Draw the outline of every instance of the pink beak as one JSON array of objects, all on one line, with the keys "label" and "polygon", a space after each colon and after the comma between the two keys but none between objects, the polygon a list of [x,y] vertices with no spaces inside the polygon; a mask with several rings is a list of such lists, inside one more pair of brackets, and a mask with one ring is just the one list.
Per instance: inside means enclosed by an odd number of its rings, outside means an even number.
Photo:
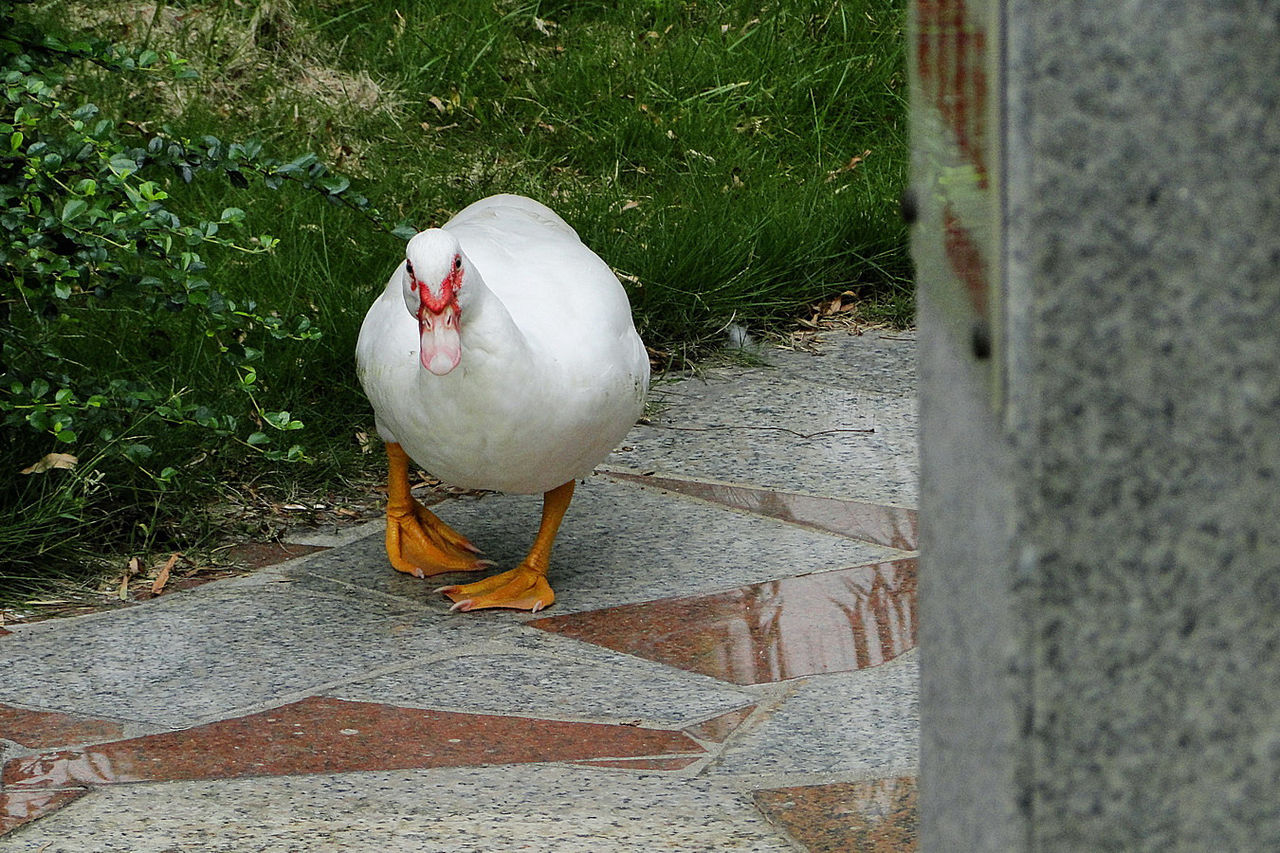
[{"label": "pink beak", "polygon": [[421,339],[420,344],[420,359],[422,366],[435,375],[444,376],[456,368],[461,358],[461,345],[458,324],[458,310],[454,304],[450,303],[440,312],[433,312],[423,306],[420,313],[419,322]]}]

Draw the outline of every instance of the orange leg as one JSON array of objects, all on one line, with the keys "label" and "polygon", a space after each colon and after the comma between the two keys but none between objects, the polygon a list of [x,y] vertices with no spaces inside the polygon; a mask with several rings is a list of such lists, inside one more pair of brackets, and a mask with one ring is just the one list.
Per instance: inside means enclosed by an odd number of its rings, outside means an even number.
[{"label": "orange leg", "polygon": [[389,464],[388,500],[387,506],[386,549],[392,566],[397,570],[420,578],[445,572],[478,570],[494,564],[490,561],[477,559],[478,549],[463,536],[438,518],[411,496],[409,478],[409,458],[398,443],[388,442],[386,446]]},{"label": "orange leg", "polygon": [[575,484],[573,480],[545,493],[540,529],[534,543],[522,563],[515,568],[475,583],[443,587],[439,591],[455,602],[451,609],[457,611],[496,608],[528,610],[536,613],[554,602],[555,596],[546,579],[551,551],[560,525],[572,498]]}]

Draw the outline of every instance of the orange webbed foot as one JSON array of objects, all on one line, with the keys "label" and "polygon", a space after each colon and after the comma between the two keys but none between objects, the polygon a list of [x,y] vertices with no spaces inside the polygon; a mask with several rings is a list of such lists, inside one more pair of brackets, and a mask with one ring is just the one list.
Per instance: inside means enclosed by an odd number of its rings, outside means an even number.
[{"label": "orange webbed foot", "polygon": [[386,549],[392,566],[397,570],[420,578],[447,572],[480,570],[495,565],[492,561],[478,558],[479,549],[464,537],[413,499],[407,508],[387,509]]},{"label": "orange webbed foot", "polygon": [[389,560],[396,570],[421,578],[446,572],[479,570],[494,565],[492,561],[476,558],[480,550],[463,536],[432,513],[412,496],[409,478],[409,458],[397,442],[388,442],[386,446],[389,465],[387,516],[385,543]]},{"label": "orange webbed foot", "polygon": [[544,494],[542,519],[537,537],[526,558],[515,568],[471,584],[447,586],[438,590],[455,602],[451,610],[462,611],[495,608],[505,608],[537,612],[551,605],[556,598],[546,578],[551,550],[561,522],[573,495],[574,482],[570,481]]},{"label": "orange webbed foot", "polygon": [[437,590],[455,602],[450,611],[466,611],[495,608],[525,610],[535,613],[553,604],[556,597],[543,572],[523,564],[515,568],[471,584],[447,586]]}]

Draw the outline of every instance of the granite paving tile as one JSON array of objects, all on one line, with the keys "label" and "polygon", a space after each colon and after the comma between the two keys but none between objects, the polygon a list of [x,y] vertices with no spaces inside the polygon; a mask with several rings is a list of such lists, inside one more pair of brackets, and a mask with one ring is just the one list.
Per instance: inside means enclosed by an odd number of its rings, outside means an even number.
[{"label": "granite paving tile", "polygon": [[668,727],[682,726],[753,704],[754,695],[718,680],[594,646],[545,635],[561,643],[523,643],[524,649],[511,642],[493,643],[470,654],[424,662],[342,685],[327,693],[341,698],[480,713],[535,716],[549,718],[643,723]]},{"label": "granite paving tile", "polygon": [[215,583],[174,598],[162,598],[120,611],[26,625],[3,641],[8,662],[0,687],[0,701],[93,716],[108,708],[113,716],[179,728],[256,705],[270,704],[313,687],[369,674],[372,669],[476,640],[480,626],[419,613],[403,603],[361,595],[325,596],[285,585],[219,588]]},{"label": "granite paving tile", "polygon": [[[561,613],[595,609],[623,603],[715,591],[778,577],[890,558],[897,552],[883,547],[807,530],[766,517],[751,517],[694,500],[674,500],[656,491],[594,476],[579,486],[553,551],[550,578],[558,599],[550,612]],[[444,610],[449,603],[433,589],[476,576],[447,574],[421,580],[393,571],[387,563],[380,536],[317,555],[289,576],[306,585],[322,578],[399,597],[419,605]],[[451,500],[432,508],[439,516],[467,536],[503,569],[522,560],[537,530],[542,504],[539,496],[492,495],[479,500]],[[510,614],[490,613],[453,614],[453,620],[510,621]]]},{"label": "granite paving tile", "polygon": [[907,506],[917,503],[916,403],[912,396],[843,389],[778,376],[742,383],[733,372],[717,371],[703,377],[656,385],[650,396],[659,409],[646,424],[636,425],[606,462],[610,467],[755,485],[764,488]]},{"label": "granite paving tile", "polygon": [[787,684],[793,691],[766,720],[734,737],[709,773],[751,776],[804,775],[841,773],[872,777],[913,774],[918,766],[919,733],[918,710],[918,667],[914,650],[883,666],[847,673],[815,676]]},{"label": "granite paving tile", "polygon": [[773,370],[790,377],[847,389],[855,389],[907,396],[914,392],[916,369],[916,334],[909,331],[869,330],[861,334],[851,334],[837,330],[820,334],[821,343],[815,350],[797,349],[769,346],[762,348],[759,354],[765,365],[764,370]]},{"label": "granite paving tile", "polygon": [[678,853],[794,853],[794,848],[743,795],[697,780],[672,780],[669,775],[570,766],[525,765],[508,767],[378,772],[106,787],[48,817],[17,830],[3,849],[31,853],[121,853],[170,853],[175,850],[198,850],[202,853],[298,853],[302,851],[354,851],[484,853],[551,851],[558,853],[651,853],[656,850]]},{"label": "granite paving tile", "polygon": [[770,490],[743,485],[637,473],[618,470],[606,470],[607,476],[640,485],[678,493],[748,512],[893,548],[911,551],[918,547],[918,516],[915,510],[904,508]]},{"label": "granite paving tile", "polygon": [[596,767],[622,769],[633,771],[654,770],[676,771],[685,769],[703,760],[702,757],[687,756],[689,757],[626,759],[607,759],[575,761],[575,765],[587,767]]},{"label": "granite paving tile", "polygon": [[528,625],[740,684],[757,684],[816,674],[868,668],[893,659],[916,646],[916,559],[899,560],[775,580],[710,595],[660,600],[532,620]]},{"label": "granite paving tile", "polygon": [[[447,616],[452,602],[434,590],[448,583],[469,581],[483,577],[484,572],[441,574],[422,579],[394,570],[387,559],[384,541],[385,525],[369,526],[367,535],[345,545],[333,548],[306,561],[291,563],[284,567],[279,579],[287,580],[293,587],[331,594],[341,591],[356,597],[373,592],[371,599],[385,599],[399,606],[438,616]],[[495,611],[478,611],[482,620],[491,621]]]},{"label": "granite paving tile", "polygon": [[343,546],[376,533],[381,534],[385,528],[385,521],[381,517],[348,525],[332,525],[300,529],[288,532],[288,542],[293,544],[319,546],[321,548],[331,548]]},{"label": "granite paving tile", "polygon": [[908,853],[918,848],[918,815],[915,777],[906,776],[865,781],[794,787],[757,791],[754,795],[757,806],[777,824],[784,828],[811,853],[847,853],[852,850],[870,853]]},{"label": "granite paving tile", "polygon": [[712,434],[727,435],[743,433],[763,436],[776,433],[796,438],[830,430],[851,439],[859,435],[874,433],[881,417],[881,407],[867,403],[884,395],[855,388],[832,387],[777,370],[755,369],[749,371],[750,382],[739,381],[745,371],[730,367],[713,369],[702,375],[655,383],[653,395],[658,411],[657,422],[685,427],[692,432],[700,429]]}]

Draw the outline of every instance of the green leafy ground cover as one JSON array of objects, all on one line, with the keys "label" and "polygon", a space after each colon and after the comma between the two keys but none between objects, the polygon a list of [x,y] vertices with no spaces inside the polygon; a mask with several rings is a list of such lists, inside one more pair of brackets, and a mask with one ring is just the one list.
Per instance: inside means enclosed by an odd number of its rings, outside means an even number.
[{"label": "green leafy ground cover", "polygon": [[[23,595],[50,573],[95,566],[97,556],[198,546],[210,534],[209,502],[269,491],[279,500],[318,489],[361,489],[378,456],[364,453],[371,417],[354,379],[351,356],[361,317],[400,254],[396,225],[438,225],[461,206],[492,192],[526,193],[555,207],[621,275],[657,364],[679,366],[721,344],[730,321],[758,332],[784,328],[812,302],[853,290],[865,318],[906,324],[913,310],[904,232],[895,212],[906,164],[902,0],[735,2],[731,0],[532,3],[466,0],[413,4],[385,0],[98,4],[0,1],[6,98],[0,121],[0,282],[3,317],[0,409],[6,440],[0,450],[0,591]],[[40,459],[49,470],[20,475]]]}]

